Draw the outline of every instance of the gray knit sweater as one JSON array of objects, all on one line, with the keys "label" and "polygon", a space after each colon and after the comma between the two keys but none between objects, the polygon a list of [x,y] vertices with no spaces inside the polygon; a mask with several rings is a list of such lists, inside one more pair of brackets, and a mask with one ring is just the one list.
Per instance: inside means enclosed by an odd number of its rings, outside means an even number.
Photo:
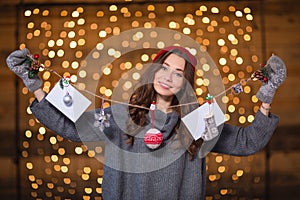
[{"label": "gray knit sweater", "polygon": [[155,127],[163,132],[163,143],[157,150],[152,150],[145,146],[143,139],[143,135],[152,125],[147,126],[136,135],[133,145],[128,145],[125,141],[128,137],[123,133],[126,131],[125,124],[128,118],[126,105],[114,105],[104,111],[111,115],[110,120],[110,126],[101,132],[98,127],[94,126],[94,114],[97,110],[85,113],[79,118],[75,124],[67,118],[55,108],[44,98],[41,102],[34,101],[31,106],[32,113],[45,126],[59,135],[69,140],[81,142],[94,141],[105,141],[105,155],[104,171],[102,187],[102,195],[105,200],[163,200],[167,199],[178,200],[203,200],[205,196],[206,167],[205,158],[206,151],[210,151],[225,154],[244,156],[252,154],[262,149],[268,142],[278,124],[279,118],[271,113],[268,118],[258,110],[254,121],[248,127],[239,127],[226,124],[222,127],[221,134],[217,141],[212,143],[211,149],[209,143],[203,145],[199,154],[191,161],[185,148],[176,148],[176,140],[173,140],[174,133],[173,129],[179,118],[175,112],[166,114],[157,110],[155,112]]}]

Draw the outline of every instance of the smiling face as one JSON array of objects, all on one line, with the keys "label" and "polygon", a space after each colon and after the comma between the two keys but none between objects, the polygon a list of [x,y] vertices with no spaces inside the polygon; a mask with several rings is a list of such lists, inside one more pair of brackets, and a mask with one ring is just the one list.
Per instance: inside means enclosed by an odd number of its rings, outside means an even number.
[{"label": "smiling face", "polygon": [[186,63],[185,59],[173,53],[168,56],[162,64],[159,70],[155,73],[154,78],[154,88],[157,93],[161,98],[166,99],[172,100],[173,96],[180,90],[184,82],[184,77],[185,63]]}]

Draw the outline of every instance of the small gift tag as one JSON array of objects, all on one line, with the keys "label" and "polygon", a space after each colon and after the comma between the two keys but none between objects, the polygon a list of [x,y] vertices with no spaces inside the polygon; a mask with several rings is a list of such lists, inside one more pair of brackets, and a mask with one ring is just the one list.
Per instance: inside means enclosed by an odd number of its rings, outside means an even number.
[{"label": "small gift tag", "polygon": [[239,94],[239,93],[243,92],[243,88],[241,84],[239,83],[234,85],[233,85],[232,89],[235,94]]},{"label": "small gift tag", "polygon": [[200,138],[203,134],[205,130],[205,118],[207,114],[211,112],[214,115],[216,124],[218,126],[225,122],[226,119],[224,114],[216,102],[211,106],[207,101],[206,103],[202,105],[198,108],[193,111],[182,118],[182,120],[194,138],[196,140]]},{"label": "small gift tag", "polygon": [[213,139],[218,136],[219,132],[217,127],[216,124],[214,117],[212,113],[207,114],[204,118],[205,124],[205,130],[202,136],[202,137],[204,141],[208,141]]},{"label": "small gift tag", "polygon": [[68,87],[61,87],[60,83],[57,83],[54,87],[46,97],[47,100],[65,115],[71,120],[74,122],[79,118],[91,103],[88,99],[84,96],[71,85],[68,85]]}]

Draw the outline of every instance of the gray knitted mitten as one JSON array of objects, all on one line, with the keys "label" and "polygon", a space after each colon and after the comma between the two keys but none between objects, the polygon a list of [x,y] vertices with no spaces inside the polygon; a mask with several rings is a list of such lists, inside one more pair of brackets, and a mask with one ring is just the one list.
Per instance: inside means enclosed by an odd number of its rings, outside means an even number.
[{"label": "gray knitted mitten", "polygon": [[28,60],[27,55],[31,54],[30,53],[28,49],[24,48],[23,50],[17,50],[13,52],[7,57],[6,62],[11,71],[12,71],[22,79],[25,85],[28,89],[31,92],[36,90],[41,87],[42,83],[42,81],[36,73],[32,76],[29,75],[30,62],[29,64]]},{"label": "gray knitted mitten", "polygon": [[264,66],[264,71],[265,69],[268,76],[268,81],[262,85],[256,95],[256,96],[261,102],[270,103],[271,103],[275,94],[277,88],[283,83],[286,78],[286,67],[284,63],[278,56],[272,55],[267,62],[266,66]]},{"label": "gray knitted mitten", "polygon": [[204,141],[208,141],[213,139],[218,136],[219,132],[217,127],[216,124],[215,119],[213,114],[209,114],[204,118],[205,122],[205,130],[203,135],[202,138]]}]

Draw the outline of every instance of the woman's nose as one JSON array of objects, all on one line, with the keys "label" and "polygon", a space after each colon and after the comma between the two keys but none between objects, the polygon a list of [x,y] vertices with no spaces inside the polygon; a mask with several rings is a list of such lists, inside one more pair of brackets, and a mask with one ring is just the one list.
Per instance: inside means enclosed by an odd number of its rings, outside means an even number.
[{"label": "woman's nose", "polygon": [[170,70],[168,70],[165,75],[165,79],[168,81],[172,82],[173,78],[172,75],[173,77],[173,72]]}]

